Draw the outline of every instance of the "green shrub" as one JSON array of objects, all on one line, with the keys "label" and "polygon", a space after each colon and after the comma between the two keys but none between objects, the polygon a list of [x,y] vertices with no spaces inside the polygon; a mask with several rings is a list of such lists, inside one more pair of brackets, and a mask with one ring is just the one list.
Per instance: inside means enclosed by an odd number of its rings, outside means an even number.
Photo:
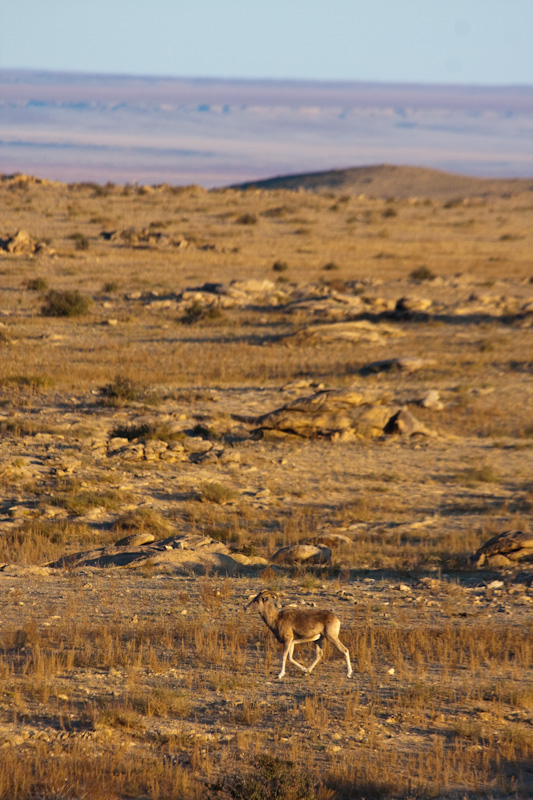
[{"label": "green shrub", "polygon": [[42,316],[65,317],[74,317],[83,315],[89,312],[90,302],[88,297],[81,295],[77,290],[73,292],[69,291],[62,291],[50,290],[46,297],[46,301],[41,310]]}]

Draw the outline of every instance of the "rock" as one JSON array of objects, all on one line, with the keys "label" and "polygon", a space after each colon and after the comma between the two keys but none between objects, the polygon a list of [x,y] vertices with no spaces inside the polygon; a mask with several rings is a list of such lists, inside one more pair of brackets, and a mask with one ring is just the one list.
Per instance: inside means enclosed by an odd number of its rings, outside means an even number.
[{"label": "rock", "polygon": [[138,532],[124,537],[114,543],[114,547],[141,546],[152,542],[156,539],[153,534],[146,532]]},{"label": "rock", "polygon": [[441,410],[445,407],[440,398],[439,392],[436,390],[430,390],[417,402],[421,407],[433,410]]},{"label": "rock", "polygon": [[35,242],[27,232],[23,230],[19,230],[14,236],[9,237],[5,240],[0,240],[0,247],[5,251],[11,254],[32,254],[35,250]]},{"label": "rock", "polygon": [[351,390],[325,390],[310,396],[296,399],[276,410],[257,418],[256,422],[258,426],[255,432],[276,431],[311,438],[322,436],[332,438],[337,435],[350,430],[353,438],[367,438],[382,435],[384,427],[391,416],[392,409],[385,405],[388,397]]},{"label": "rock", "polygon": [[167,450],[168,446],[167,442],[157,439],[152,440],[148,440],[144,445],[144,457],[146,461],[155,461],[159,460],[162,454]]},{"label": "rock", "polygon": [[216,450],[214,448],[210,450],[205,452],[192,453],[189,457],[189,460],[193,463],[205,465],[212,464],[217,464],[219,460],[219,456],[222,451]]},{"label": "rock", "polygon": [[9,516],[13,519],[22,519],[31,515],[31,509],[25,506],[18,505],[16,506],[12,506],[8,508]]},{"label": "rock", "polygon": [[275,564],[298,564],[305,563],[322,564],[331,562],[331,550],[326,547],[307,544],[297,544],[281,548],[271,557],[270,561]]},{"label": "rock", "polygon": [[404,436],[423,435],[429,436],[434,434],[424,425],[416,420],[414,416],[406,409],[402,409],[391,416],[384,428],[384,433],[388,435],[393,435],[398,434]]},{"label": "rock", "polygon": [[43,241],[39,241],[30,236],[26,230],[19,230],[16,234],[5,239],[0,239],[0,250],[13,255],[24,255],[43,254],[53,255],[54,251]]},{"label": "rock", "polygon": [[486,560],[489,566],[494,567],[509,567],[513,563],[510,558],[502,554],[496,554],[488,556]]},{"label": "rock", "polygon": [[431,300],[427,298],[413,297],[402,297],[397,302],[393,313],[395,317],[402,319],[414,319],[427,318],[428,314],[427,313],[433,304]]},{"label": "rock", "polygon": [[266,279],[262,280],[249,279],[245,280],[233,280],[227,290],[227,294],[231,295],[233,294],[240,295],[244,294],[253,295],[262,295],[272,293],[276,291],[276,285],[271,281]]},{"label": "rock", "polygon": [[393,336],[402,336],[402,332],[396,331],[393,327],[373,323],[365,320],[347,321],[325,324],[317,324],[308,326],[285,337],[283,341],[288,342],[292,341],[297,342],[305,341],[312,342],[326,342],[345,341],[379,343]]},{"label": "rock", "polygon": [[515,562],[522,560],[533,560],[533,534],[525,531],[515,530],[505,531],[485,542],[471,558],[471,563],[475,566],[483,566],[486,562],[491,566],[508,566]]},{"label": "rock", "polygon": [[387,372],[394,371],[408,373],[413,373],[434,363],[417,357],[402,357],[397,358],[387,359],[373,362],[367,365],[360,370],[360,375],[367,375],[382,372]]},{"label": "rock", "polygon": [[241,453],[235,450],[225,449],[219,455],[220,464],[229,465],[237,465],[241,463],[242,459]]},{"label": "rock", "polygon": [[339,546],[343,544],[350,544],[353,542],[349,537],[342,534],[330,533],[323,533],[309,540],[309,543],[315,544],[319,546],[325,546],[331,549]]},{"label": "rock", "polygon": [[88,567],[141,567],[148,564],[152,567],[158,567],[163,570],[187,574],[198,570],[203,573],[208,569],[224,574],[251,573],[257,567],[263,568],[266,563],[265,559],[234,554],[222,543],[207,536],[186,534],[142,544],[119,544],[130,537],[125,537],[116,544],[93,550],[68,555],[46,565],[42,569],[61,568],[78,569]]},{"label": "rock", "polygon": [[[345,320],[350,317],[361,314],[365,309],[365,305],[360,297],[352,295],[341,294],[337,292],[331,292],[326,296],[309,296],[299,297],[286,304],[284,311],[289,314],[305,315],[326,321]],[[375,328],[377,326],[367,322],[366,324]]]}]

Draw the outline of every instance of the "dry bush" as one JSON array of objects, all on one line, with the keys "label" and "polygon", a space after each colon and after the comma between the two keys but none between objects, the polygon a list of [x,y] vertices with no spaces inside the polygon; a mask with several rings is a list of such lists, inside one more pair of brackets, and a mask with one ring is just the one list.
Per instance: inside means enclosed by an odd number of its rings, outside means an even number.
[{"label": "dry bush", "polygon": [[220,482],[205,482],[200,485],[199,492],[199,499],[203,502],[207,502],[222,505],[233,502],[238,498],[238,493],[232,488],[219,483]]},{"label": "dry bush", "polygon": [[46,291],[48,288],[48,283],[46,279],[42,277],[37,277],[26,280],[26,288],[30,291]]},{"label": "dry bush", "polygon": [[82,295],[77,291],[65,291],[50,290],[46,296],[45,303],[42,307],[41,314],[48,317],[76,317],[84,315],[88,313],[90,308],[90,301],[88,297]]},{"label": "dry bush", "polygon": [[308,774],[300,766],[284,760],[266,755],[261,755],[252,769],[227,774],[211,788],[215,791],[235,800],[317,800],[314,783]]},{"label": "dry bush", "polygon": [[0,538],[0,561],[21,564],[38,564],[56,559],[66,552],[92,545],[98,542],[105,541],[106,537],[99,535],[85,525],[65,520],[42,520],[32,519],[24,522],[20,527],[5,532]]},{"label": "dry bush", "polygon": [[130,532],[141,532],[152,533],[156,539],[165,537],[169,535],[171,530],[170,522],[159,512],[155,509],[147,507],[139,507],[139,508],[125,512],[117,517],[113,522],[112,529],[115,533],[119,533],[125,535]]},{"label": "dry bush", "polygon": [[125,404],[139,399],[140,390],[130,379],[120,375],[116,375],[114,379],[108,384],[101,388],[102,402],[104,406],[119,407]]},{"label": "dry bush", "polygon": [[166,423],[159,424],[155,423],[134,423],[119,424],[110,431],[110,437],[116,437],[125,438],[131,441],[138,439],[143,441],[154,440],[161,440],[169,443],[175,441],[185,438],[185,434],[181,431],[175,430],[174,427]]}]

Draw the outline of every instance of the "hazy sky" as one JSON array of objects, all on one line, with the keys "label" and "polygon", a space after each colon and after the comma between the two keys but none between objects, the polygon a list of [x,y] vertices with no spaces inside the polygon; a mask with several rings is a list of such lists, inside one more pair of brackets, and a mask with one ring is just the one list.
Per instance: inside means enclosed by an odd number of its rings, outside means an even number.
[{"label": "hazy sky", "polygon": [[89,0],[3,0],[0,4],[0,67],[150,75],[339,80],[492,84],[533,84],[533,0]]}]

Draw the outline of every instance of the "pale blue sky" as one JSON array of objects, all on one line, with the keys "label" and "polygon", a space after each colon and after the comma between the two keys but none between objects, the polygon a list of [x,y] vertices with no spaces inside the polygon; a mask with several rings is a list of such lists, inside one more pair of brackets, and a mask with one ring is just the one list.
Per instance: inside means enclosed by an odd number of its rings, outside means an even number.
[{"label": "pale blue sky", "polygon": [[486,85],[533,84],[533,0],[89,0],[2,0],[0,7],[0,67],[146,75],[162,75],[192,77],[271,78],[482,84]]}]

